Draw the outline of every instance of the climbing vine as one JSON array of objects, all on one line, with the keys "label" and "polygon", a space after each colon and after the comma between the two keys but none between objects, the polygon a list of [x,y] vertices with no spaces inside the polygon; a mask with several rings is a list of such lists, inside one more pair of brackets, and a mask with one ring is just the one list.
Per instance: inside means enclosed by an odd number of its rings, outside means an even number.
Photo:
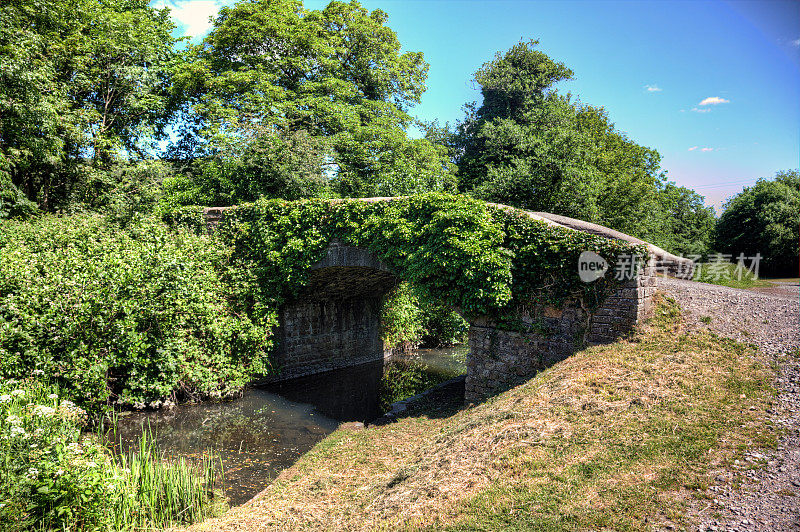
[{"label": "climbing vine", "polygon": [[[569,296],[579,295],[593,302],[614,282],[613,276],[587,285],[578,278],[578,258],[582,251],[592,250],[606,259],[612,269],[624,257],[644,253],[641,247],[547,224],[517,211],[507,210],[466,197],[440,194],[427,194],[388,201],[330,200],[262,200],[228,210],[217,228],[217,235],[231,247],[232,275],[237,276],[235,285],[248,287],[232,295],[253,311],[256,323],[274,322],[278,306],[301,291],[308,278],[310,266],[322,258],[329,242],[334,239],[373,251],[403,280],[413,283],[417,288],[457,309],[467,317],[498,314],[510,305],[534,302],[557,305]],[[176,219],[192,219],[191,226],[197,224],[186,212]]]}]

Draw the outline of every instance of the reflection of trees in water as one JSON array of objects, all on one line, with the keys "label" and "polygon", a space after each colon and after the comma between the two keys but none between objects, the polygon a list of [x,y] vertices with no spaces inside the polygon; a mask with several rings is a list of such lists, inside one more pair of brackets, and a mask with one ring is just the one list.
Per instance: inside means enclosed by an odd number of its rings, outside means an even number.
[{"label": "reflection of trees in water", "polygon": [[[130,414],[119,418],[116,444],[121,440],[123,451],[132,448],[137,442],[143,428],[154,430],[159,448],[168,456],[180,456],[192,460],[198,459],[211,447],[220,458],[225,477],[226,493],[234,505],[242,503],[262,489],[279,473],[336,428],[337,422],[320,414],[321,410],[339,416],[359,416],[370,410],[377,416],[378,397],[384,409],[393,402],[412,396],[462,373],[465,349],[420,350],[418,354],[400,357],[385,364],[378,362],[285,382],[268,389],[281,395],[254,388],[237,400],[178,407],[171,410]],[[305,403],[318,404],[317,408]]]},{"label": "reflection of trees in water", "polygon": [[[431,364],[417,354],[408,357],[404,356],[388,362],[385,366],[381,382],[380,405],[382,413],[388,411],[393,403],[413,396],[464,373],[462,365],[457,362],[453,363],[443,363]],[[459,351],[453,350],[453,356],[460,356]]]}]

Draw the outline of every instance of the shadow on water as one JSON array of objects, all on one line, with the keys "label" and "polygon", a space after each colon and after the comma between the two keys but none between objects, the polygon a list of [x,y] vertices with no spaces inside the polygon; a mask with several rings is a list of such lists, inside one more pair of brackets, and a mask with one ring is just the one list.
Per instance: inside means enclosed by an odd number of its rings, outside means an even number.
[{"label": "shadow on water", "polygon": [[121,416],[118,423],[117,438],[123,452],[135,445],[144,428],[150,427],[154,431],[159,448],[169,456],[183,456],[190,459],[199,457],[211,447],[220,458],[225,477],[225,491],[232,505],[242,504],[263,489],[283,470],[289,467],[304,453],[337,428],[339,422],[354,421],[369,422],[380,416],[388,403],[418,394],[428,388],[465,372],[466,347],[441,349],[421,349],[388,362],[379,361],[246,390],[242,398],[231,401],[180,406],[170,410],[134,413]]}]

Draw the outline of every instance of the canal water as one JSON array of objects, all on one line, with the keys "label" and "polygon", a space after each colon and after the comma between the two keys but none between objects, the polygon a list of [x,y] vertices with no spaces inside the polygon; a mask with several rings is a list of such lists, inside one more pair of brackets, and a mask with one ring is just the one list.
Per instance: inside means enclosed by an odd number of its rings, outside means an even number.
[{"label": "canal water", "polygon": [[465,372],[466,345],[453,348],[420,349],[386,362],[380,361],[246,390],[241,398],[232,401],[180,406],[169,410],[128,414],[119,418],[116,436],[121,449],[125,450],[136,444],[144,427],[154,432],[159,447],[167,456],[197,458],[210,448],[220,457],[225,479],[225,491],[231,505],[241,504],[266,487],[280,472],[293,464],[297,458],[338,427],[340,422],[356,421],[369,422],[380,416],[391,403],[417,394],[428,388]]}]

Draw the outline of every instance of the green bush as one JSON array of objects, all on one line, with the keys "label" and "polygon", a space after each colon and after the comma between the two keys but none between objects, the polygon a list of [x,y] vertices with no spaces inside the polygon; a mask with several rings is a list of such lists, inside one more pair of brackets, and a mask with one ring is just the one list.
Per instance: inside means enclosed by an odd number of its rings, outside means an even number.
[{"label": "green bush", "polygon": [[198,468],[182,462],[165,463],[154,451],[150,440],[143,436],[139,451],[116,461],[100,437],[85,432],[86,412],[64,398],[56,388],[30,378],[21,381],[9,380],[0,381],[0,510],[0,529],[7,531],[40,530],[138,530],[190,524],[212,514],[219,507],[214,494],[215,472],[208,458]]},{"label": "green bush", "polygon": [[460,344],[466,340],[469,325],[456,311],[430,296],[422,295],[409,283],[401,283],[385,299],[382,311],[382,326],[384,345],[392,348],[405,347],[414,348],[420,345],[436,347]]},{"label": "green bush", "polygon": [[457,345],[466,342],[469,329],[469,324],[462,316],[446,305],[438,301],[434,301],[429,298],[422,306],[424,330],[422,338],[422,345],[430,347],[441,347]]},{"label": "green bush", "polygon": [[164,224],[141,220],[122,230],[95,216],[73,216],[67,217],[43,216],[28,223],[5,221],[0,226],[0,362],[0,376],[21,378],[33,370],[44,371],[85,405],[93,408],[103,403],[143,406],[193,397],[222,397],[237,393],[253,374],[268,371],[267,358],[272,322],[256,324],[234,306],[236,275],[228,276],[227,248],[208,236],[194,234],[185,230],[169,230]]}]

